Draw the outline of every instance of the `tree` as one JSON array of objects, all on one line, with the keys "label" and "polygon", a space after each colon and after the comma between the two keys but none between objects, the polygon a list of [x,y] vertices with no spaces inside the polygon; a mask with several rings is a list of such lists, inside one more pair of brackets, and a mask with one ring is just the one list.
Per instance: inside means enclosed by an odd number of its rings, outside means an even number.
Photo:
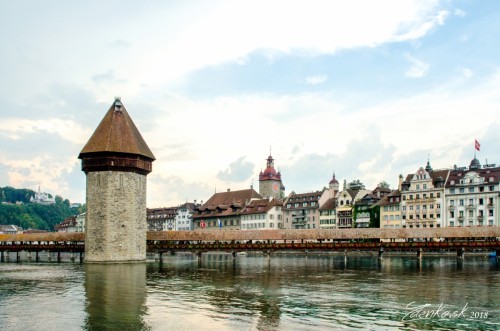
[{"label": "tree", "polygon": [[348,189],[360,190],[364,190],[365,189],[365,185],[358,179],[356,179],[347,184]]},{"label": "tree", "polygon": [[378,187],[385,188],[389,189],[390,187],[390,185],[385,181],[381,181],[378,185]]}]

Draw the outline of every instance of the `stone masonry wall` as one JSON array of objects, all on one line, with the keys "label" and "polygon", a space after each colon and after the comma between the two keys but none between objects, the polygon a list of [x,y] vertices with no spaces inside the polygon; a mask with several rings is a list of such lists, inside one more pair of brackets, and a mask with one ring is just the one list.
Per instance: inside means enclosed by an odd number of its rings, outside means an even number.
[{"label": "stone masonry wall", "polygon": [[87,198],[85,257],[85,262],[105,263],[116,262],[141,262],[146,260],[146,233],[147,229],[146,218],[146,176],[131,172],[109,171],[100,171],[87,173]]}]

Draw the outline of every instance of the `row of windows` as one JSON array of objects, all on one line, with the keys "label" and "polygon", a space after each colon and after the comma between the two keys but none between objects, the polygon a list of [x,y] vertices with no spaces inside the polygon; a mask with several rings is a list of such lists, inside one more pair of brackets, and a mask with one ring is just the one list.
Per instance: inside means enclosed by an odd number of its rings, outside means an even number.
[{"label": "row of windows", "polygon": [[[460,184],[467,184],[480,183],[484,183],[484,178],[482,177],[478,177],[474,179],[473,178],[469,179],[461,179],[459,180]],[[488,178],[489,183],[490,182],[494,182],[495,180],[496,179],[492,176]],[[455,180],[451,180],[450,183],[450,185],[455,185]]]},{"label": "row of windows", "polygon": [[389,221],[398,220],[400,219],[400,215],[384,215],[384,220],[386,221],[391,220]]},{"label": "row of windows", "polygon": [[318,199],[318,201],[321,197],[321,195],[319,195],[316,197],[312,196],[306,197],[305,196],[301,198],[298,197],[294,198],[290,198],[289,200],[290,202],[297,201],[306,201],[307,199],[311,200]]},{"label": "row of windows", "polygon": [[[416,220],[420,219],[420,215],[415,215],[415,219],[414,216],[414,215],[409,215],[408,218],[410,220],[416,219]],[[422,214],[422,219],[427,219],[427,214]],[[429,219],[434,219],[434,214],[429,214]],[[438,219],[441,218],[441,214],[436,214],[436,218]],[[402,219],[404,220],[408,219],[406,217],[406,215],[402,215]]]},{"label": "row of windows", "polygon": [[[421,205],[412,205],[408,206],[408,208],[410,211],[417,210],[417,211],[420,210]],[[402,206],[402,211],[405,212],[406,212],[407,208],[407,206]],[[422,210],[427,210],[427,205],[423,204],[425,205],[422,205]],[[441,204],[437,203],[439,204],[436,204],[436,209],[440,209],[441,208]],[[430,210],[434,209],[434,204],[430,204],[429,207]]]},{"label": "row of windows", "polygon": [[[453,222],[455,221],[450,221],[450,227],[459,226],[464,226],[464,223],[462,220],[457,223]],[[466,222],[467,226],[474,226],[475,224],[475,222],[471,220],[467,224]],[[482,226],[483,226],[483,222],[482,220],[478,220],[477,225]],[[488,225],[493,226],[493,220],[489,220],[488,223]]]},{"label": "row of windows", "polygon": [[[266,228],[265,223],[251,223],[249,224],[243,224],[241,225],[242,229],[253,229]],[[271,222],[269,224],[269,228],[275,228],[275,223]],[[278,223],[278,228],[282,228],[281,223]]]},{"label": "row of windows", "polygon": [[[483,210],[478,210],[478,216],[480,217],[484,217],[485,215]],[[488,216],[490,217],[494,216],[494,214],[493,209],[489,209],[491,210],[488,210]],[[468,212],[468,216],[470,217],[474,217],[474,210],[469,210]],[[464,217],[464,211],[459,211],[458,213],[458,217]],[[455,217],[455,213],[454,211],[450,211],[450,218],[454,218]]]},{"label": "row of windows", "polygon": [[[466,188],[462,187],[458,189],[458,193],[456,188],[450,188],[449,190],[450,194],[463,193],[465,193],[465,189]],[[476,188],[474,187],[469,187],[467,191],[469,192],[467,193],[472,193],[476,192]],[[488,185],[488,190],[491,192],[493,192],[495,188],[494,185],[490,185],[489,187]],[[478,192],[485,192],[485,188],[484,186],[480,186],[478,189]]]},{"label": "row of windows", "polygon": [[334,219],[322,219],[324,220],[320,220],[320,224],[336,224],[336,220]]},{"label": "row of windows", "polygon": [[[414,196],[413,194],[408,194],[410,195],[404,195],[402,196],[402,200],[406,200],[408,197],[408,200],[413,200]],[[436,193],[436,198],[440,198],[441,197],[441,193],[439,192]],[[427,193],[423,193],[422,196],[423,199],[426,199],[427,197]],[[429,196],[429,198],[434,198],[434,193],[431,192]],[[420,199],[420,194],[416,194],[415,197],[415,199]]]},{"label": "row of windows", "polygon": [[[473,207],[475,199],[473,198],[471,198],[467,201],[469,202],[468,205]],[[478,198],[478,205],[484,205],[485,200],[483,199],[485,198]],[[460,206],[464,206],[465,202],[465,200],[463,199],[459,199],[458,201]],[[492,197],[490,198],[488,198],[488,204],[491,205],[493,204],[494,200]],[[455,200],[451,199],[453,200],[450,200],[450,206],[455,206]]]},{"label": "row of windows", "polygon": [[[316,201],[312,201],[310,202],[302,202],[302,207],[306,207],[310,206],[312,207],[316,206],[317,202]],[[299,203],[295,203],[293,204],[294,208],[298,208],[300,204]],[[288,203],[287,206],[287,208],[291,208],[292,204],[290,203]]]}]

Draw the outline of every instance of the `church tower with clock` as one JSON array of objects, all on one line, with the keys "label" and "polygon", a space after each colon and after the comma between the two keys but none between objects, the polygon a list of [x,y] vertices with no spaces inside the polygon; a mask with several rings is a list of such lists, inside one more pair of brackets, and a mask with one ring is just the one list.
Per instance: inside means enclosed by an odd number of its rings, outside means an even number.
[{"label": "church tower with clock", "polygon": [[281,177],[281,173],[275,170],[274,165],[274,160],[270,153],[269,157],[267,158],[267,162],[266,169],[260,172],[259,177],[259,194],[264,197],[272,197],[276,199],[281,199],[285,189],[282,182]]}]

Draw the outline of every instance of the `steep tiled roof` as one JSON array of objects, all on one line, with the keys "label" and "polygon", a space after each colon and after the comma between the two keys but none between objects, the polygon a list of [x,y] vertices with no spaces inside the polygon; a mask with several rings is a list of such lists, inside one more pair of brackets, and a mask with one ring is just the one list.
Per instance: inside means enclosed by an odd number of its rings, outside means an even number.
[{"label": "steep tiled roof", "polygon": [[270,199],[257,199],[259,200],[254,200],[250,201],[240,213],[242,215],[264,213],[268,212],[272,207],[277,206],[282,206],[283,204],[284,203],[280,200],[274,199],[268,200]]},{"label": "steep tiled roof", "polygon": [[220,216],[220,217],[237,215],[246,204],[250,202],[251,199],[263,199],[253,188],[248,190],[231,191],[216,193],[201,206],[196,207],[193,218],[208,217],[215,217]]},{"label": "steep tiled roof", "polygon": [[[296,194],[290,194],[289,196],[285,201],[284,209],[290,210],[295,209],[300,209],[309,208],[316,209],[319,207],[318,203],[319,199],[323,192],[321,191],[315,191],[315,192]],[[295,202],[299,204],[299,207],[294,207]],[[290,203],[290,207],[286,206]],[[305,202],[306,206],[303,206]],[[312,204],[314,201],[314,205]]]},{"label": "steep tiled roof", "polygon": [[247,190],[230,191],[215,193],[210,199],[205,202],[201,208],[208,206],[214,206],[224,205],[228,206],[234,203],[238,203],[243,204],[253,198],[262,199],[262,197],[253,189],[245,189]]},{"label": "steep tiled roof", "polygon": [[324,203],[323,204],[319,209],[320,210],[328,210],[335,209],[336,205],[337,198],[330,198]]},{"label": "steep tiled roof", "polygon": [[115,111],[115,106],[117,99],[111,106],[89,140],[80,153],[79,158],[83,158],[84,154],[97,153],[123,153],[127,154],[140,155],[155,161],[154,156],[141,135],[139,131],[128,114],[124,106],[120,104],[120,111]]},{"label": "steep tiled roof", "polygon": [[455,184],[459,184],[460,179],[462,179],[466,174],[470,172],[476,172],[479,176],[484,178],[484,185],[491,184],[495,184],[500,182],[500,167],[493,167],[491,168],[483,168],[460,170],[452,170],[446,183],[446,187],[455,186],[450,184],[454,180]]}]

